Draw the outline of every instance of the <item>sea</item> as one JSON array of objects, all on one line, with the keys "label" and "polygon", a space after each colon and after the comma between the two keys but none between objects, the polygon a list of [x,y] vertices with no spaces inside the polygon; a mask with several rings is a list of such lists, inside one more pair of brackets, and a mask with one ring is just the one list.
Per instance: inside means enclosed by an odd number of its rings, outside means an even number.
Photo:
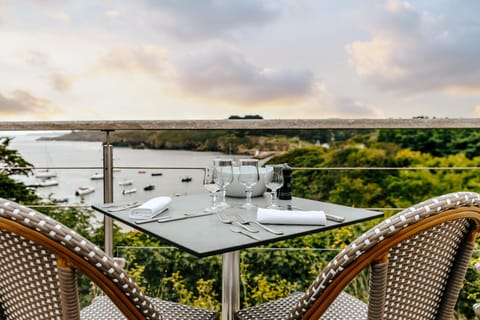
[{"label": "sea", "polygon": [[[49,136],[53,133],[31,133],[14,136],[10,144],[10,148],[18,151],[22,157],[36,168],[40,168],[28,176],[13,176],[16,180],[21,181],[28,185],[38,185],[42,180],[34,174],[42,171],[46,168],[57,176],[49,178],[57,181],[59,185],[44,187],[36,187],[36,193],[45,200],[51,200],[62,201],[66,204],[84,204],[89,205],[104,202],[103,187],[103,179],[91,179],[97,174],[102,174],[103,157],[102,142],[47,140],[39,140],[40,137]],[[237,159],[245,157],[240,155],[227,155],[216,152],[201,152],[178,150],[165,150],[135,149],[124,147],[113,147],[113,161],[114,171],[113,176],[114,202],[129,201],[145,201],[156,196],[175,196],[194,193],[207,192],[203,187],[203,168],[210,166],[215,158],[228,158]],[[81,187],[92,187],[95,191],[89,194],[78,196],[75,192]],[[132,181],[131,185],[125,186],[121,184],[127,180]],[[153,186],[153,190],[143,190],[148,186]]]}]

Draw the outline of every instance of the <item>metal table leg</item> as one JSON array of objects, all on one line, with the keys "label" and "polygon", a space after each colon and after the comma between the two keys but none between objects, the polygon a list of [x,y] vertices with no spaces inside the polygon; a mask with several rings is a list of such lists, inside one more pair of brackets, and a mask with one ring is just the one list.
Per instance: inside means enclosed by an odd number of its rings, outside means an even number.
[{"label": "metal table leg", "polygon": [[240,260],[240,255],[239,251],[236,251],[223,254],[222,271],[222,320],[233,320],[235,311],[238,311],[240,307],[240,280],[239,276]]}]

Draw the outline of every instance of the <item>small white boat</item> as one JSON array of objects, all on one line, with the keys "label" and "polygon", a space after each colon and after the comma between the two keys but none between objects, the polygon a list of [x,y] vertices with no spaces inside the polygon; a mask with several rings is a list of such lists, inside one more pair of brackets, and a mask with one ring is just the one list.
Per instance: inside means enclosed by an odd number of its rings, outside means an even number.
[{"label": "small white boat", "polygon": [[96,173],[89,178],[92,180],[100,180],[104,178],[103,174],[97,173]]},{"label": "small white boat", "polygon": [[133,184],[133,181],[131,180],[123,180],[125,181],[120,181],[119,184],[121,186],[128,186]]},{"label": "small white boat", "polygon": [[43,170],[41,171],[37,171],[35,174],[36,177],[39,178],[44,179],[54,177],[56,177],[58,173],[47,170]]},{"label": "small white boat", "polygon": [[137,192],[137,189],[136,188],[132,188],[130,189],[126,189],[122,191],[122,194],[129,194]]},{"label": "small white boat", "polygon": [[44,180],[40,182],[39,182],[38,186],[41,187],[45,187],[56,186],[60,183],[57,180],[53,179],[46,179],[48,180]]},{"label": "small white boat", "polygon": [[95,191],[95,188],[90,186],[81,186],[76,190],[75,195],[80,196],[80,195],[84,195],[92,193]]}]

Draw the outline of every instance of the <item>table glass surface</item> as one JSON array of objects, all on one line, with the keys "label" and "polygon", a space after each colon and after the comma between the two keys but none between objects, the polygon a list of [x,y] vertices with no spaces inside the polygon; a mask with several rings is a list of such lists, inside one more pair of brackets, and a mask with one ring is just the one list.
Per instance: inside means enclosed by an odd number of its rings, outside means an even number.
[{"label": "table glass surface", "polygon": [[[101,203],[92,207],[98,211],[138,230],[142,231],[159,238],[190,253],[199,257],[204,257],[257,246],[340,227],[376,218],[383,217],[383,213],[369,210],[356,208],[300,198],[293,197],[293,200],[278,200],[283,209],[290,203],[296,208],[304,210],[323,210],[327,213],[344,217],[344,222],[327,221],[327,225],[266,225],[274,229],[283,231],[282,235],[272,234],[254,225],[250,227],[260,230],[255,235],[262,240],[255,240],[242,234],[232,232],[229,224],[222,223],[216,214],[208,215],[181,220],[160,223],[156,222],[141,224],[136,224],[134,219],[129,218],[130,209],[110,213]],[[158,218],[168,215],[172,218],[181,217],[185,214],[199,214],[210,205],[210,198],[207,193],[196,194],[173,197],[168,210]],[[232,206],[224,211],[226,216],[239,214],[248,220],[256,220],[256,209],[248,211],[239,207],[244,203],[246,199],[236,198],[227,198],[227,202]],[[269,202],[268,197],[254,197],[251,201],[259,207],[267,207]]]}]

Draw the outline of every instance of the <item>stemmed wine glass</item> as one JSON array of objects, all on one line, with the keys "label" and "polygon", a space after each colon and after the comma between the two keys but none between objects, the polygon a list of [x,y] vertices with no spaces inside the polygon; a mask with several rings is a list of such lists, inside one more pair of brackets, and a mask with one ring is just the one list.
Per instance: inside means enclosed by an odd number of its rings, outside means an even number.
[{"label": "stemmed wine glass", "polygon": [[281,207],[277,203],[277,190],[282,187],[284,182],[283,177],[283,167],[280,165],[267,165],[265,172],[265,183],[266,187],[270,189],[272,197],[271,202],[268,208],[273,208],[275,209]]},{"label": "stemmed wine glass", "polygon": [[260,178],[259,176],[258,161],[257,159],[240,159],[239,176],[238,178],[240,183],[246,188],[246,200],[245,204],[240,207],[245,209],[249,209],[256,208],[251,202],[252,190],[253,186],[259,182]]},{"label": "stemmed wine glass", "polygon": [[221,199],[220,203],[218,203],[217,207],[224,209],[231,207],[226,201],[226,187],[233,182],[234,177],[233,170],[233,161],[230,159],[214,159],[214,166],[218,173],[216,182],[219,186],[221,191]]},{"label": "stemmed wine glass", "polygon": [[211,206],[207,208],[204,209],[205,212],[216,213],[219,209],[217,203],[217,193],[220,189],[220,187],[217,183],[217,177],[218,173],[215,167],[211,167],[209,168],[205,168],[205,173],[203,183],[205,189],[209,192],[211,199]]}]

